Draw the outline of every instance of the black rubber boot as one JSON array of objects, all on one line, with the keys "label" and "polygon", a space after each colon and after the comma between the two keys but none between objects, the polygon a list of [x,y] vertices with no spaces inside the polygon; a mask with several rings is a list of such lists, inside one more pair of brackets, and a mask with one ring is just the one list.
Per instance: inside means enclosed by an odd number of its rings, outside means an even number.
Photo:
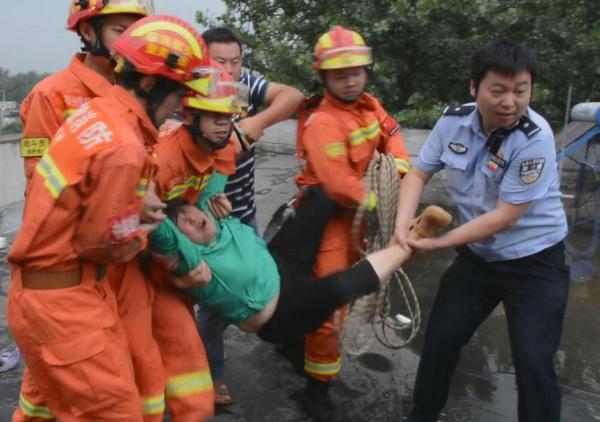
[{"label": "black rubber boot", "polygon": [[324,382],[316,380],[312,377],[308,377],[303,399],[303,405],[306,412],[312,417],[315,422],[331,422],[336,421],[334,407],[330,397],[330,382]]}]

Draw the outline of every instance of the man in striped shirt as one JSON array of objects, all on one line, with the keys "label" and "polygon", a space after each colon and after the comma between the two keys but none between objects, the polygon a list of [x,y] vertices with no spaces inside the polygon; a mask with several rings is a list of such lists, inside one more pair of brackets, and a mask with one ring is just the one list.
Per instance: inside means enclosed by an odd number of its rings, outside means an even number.
[{"label": "man in striped shirt", "polygon": [[[219,63],[228,71],[233,80],[238,80],[248,86],[250,93],[249,100],[248,115],[236,124],[244,133],[246,138],[251,141],[250,150],[242,153],[237,160],[235,174],[229,177],[225,190],[227,196],[232,205],[231,215],[238,218],[244,223],[254,228],[255,232],[259,234],[254,197],[255,143],[263,134],[264,129],[295,114],[304,99],[304,95],[295,88],[282,84],[270,82],[262,76],[242,68],[242,46],[240,40],[229,29],[221,27],[208,30],[203,35],[209,51],[210,58]],[[224,381],[224,347],[222,335],[228,324],[225,319],[207,309],[200,309],[198,316],[198,325],[205,345],[215,389],[215,404],[226,405],[232,402],[228,389]]]},{"label": "man in striped shirt", "polygon": [[[282,84],[270,82],[262,76],[242,68],[242,45],[238,38],[228,28],[214,28],[204,32],[203,37],[208,46],[211,59],[221,64],[230,74],[234,80],[238,80],[248,86],[250,93],[248,112],[248,117],[239,121],[238,125],[243,131],[248,139],[252,141],[258,140],[263,134],[264,129],[295,114],[304,98],[303,94],[295,88]],[[226,193],[233,207],[232,215],[238,218],[244,223],[254,227],[258,234],[254,196],[255,143],[252,143],[250,151],[243,153],[238,159],[236,166],[236,173],[230,177],[226,186]]]}]

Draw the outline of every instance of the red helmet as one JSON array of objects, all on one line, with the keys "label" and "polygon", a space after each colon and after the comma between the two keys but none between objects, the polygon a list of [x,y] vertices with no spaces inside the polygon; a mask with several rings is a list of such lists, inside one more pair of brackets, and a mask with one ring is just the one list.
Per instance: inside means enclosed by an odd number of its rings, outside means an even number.
[{"label": "red helmet", "polygon": [[340,26],[336,26],[320,37],[316,44],[314,54],[315,59],[312,65],[314,69],[326,70],[347,68],[367,65],[372,63],[371,50],[365,43],[361,35],[354,31],[349,30]]},{"label": "red helmet", "polygon": [[132,24],[113,44],[113,50],[133,65],[135,69],[141,73],[149,75],[159,75],[184,84],[191,89],[203,95],[207,95],[213,92],[219,77],[220,70],[210,65],[207,48],[200,34],[188,23],[176,17],[165,15],[152,15],[139,20]]},{"label": "red helmet", "polygon": [[74,31],[77,30],[77,26],[81,21],[90,19],[97,16],[101,16],[113,14],[131,14],[140,15],[141,17],[153,14],[153,7],[152,0],[72,0],[67,23],[67,28]]}]

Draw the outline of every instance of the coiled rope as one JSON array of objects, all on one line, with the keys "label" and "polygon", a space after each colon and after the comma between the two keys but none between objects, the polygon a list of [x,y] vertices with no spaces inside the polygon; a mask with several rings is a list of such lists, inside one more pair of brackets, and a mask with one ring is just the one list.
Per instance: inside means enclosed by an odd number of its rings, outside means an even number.
[{"label": "coiled rope", "polygon": [[[340,328],[339,336],[344,350],[353,355],[363,354],[370,346],[373,338],[367,327],[370,324],[377,340],[387,348],[396,349],[404,347],[412,341],[419,331],[421,323],[421,312],[417,296],[409,278],[400,267],[391,277],[381,282],[378,291],[370,295],[360,298],[349,305],[348,313],[343,324],[337,311],[336,326]],[[363,257],[370,253],[381,249],[387,246],[394,233],[399,185],[396,164],[393,156],[389,154],[377,154],[369,165],[366,175],[369,190],[377,194],[377,206],[374,212],[368,212],[365,204],[358,207],[353,222],[352,230],[355,247]],[[411,323],[402,323],[394,315],[398,314],[398,308],[391,305],[392,284],[398,285],[406,308],[402,312],[408,314]],[[364,226],[364,243],[361,239],[361,233]],[[410,330],[406,338],[406,330]]]}]

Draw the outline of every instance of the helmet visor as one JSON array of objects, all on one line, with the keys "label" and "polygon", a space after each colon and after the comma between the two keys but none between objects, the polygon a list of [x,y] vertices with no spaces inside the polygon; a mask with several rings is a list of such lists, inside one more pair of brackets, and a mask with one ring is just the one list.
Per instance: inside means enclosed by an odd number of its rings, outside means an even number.
[{"label": "helmet visor", "polygon": [[249,88],[245,85],[237,82],[227,81],[220,81],[217,85],[214,94],[207,96],[199,95],[194,92],[187,96],[184,100],[184,106],[201,110],[227,114],[238,114],[248,107],[249,101]]},{"label": "helmet visor", "polygon": [[220,78],[221,70],[215,67],[200,67],[193,70],[186,76],[184,84],[195,92],[201,95],[208,96],[212,95],[215,91]]},{"label": "helmet visor", "polygon": [[224,97],[232,98],[232,102],[236,107],[243,108],[247,108],[249,105],[249,95],[250,91],[248,86],[239,82],[227,81],[220,81],[217,85],[217,89],[214,96],[219,98]]}]

